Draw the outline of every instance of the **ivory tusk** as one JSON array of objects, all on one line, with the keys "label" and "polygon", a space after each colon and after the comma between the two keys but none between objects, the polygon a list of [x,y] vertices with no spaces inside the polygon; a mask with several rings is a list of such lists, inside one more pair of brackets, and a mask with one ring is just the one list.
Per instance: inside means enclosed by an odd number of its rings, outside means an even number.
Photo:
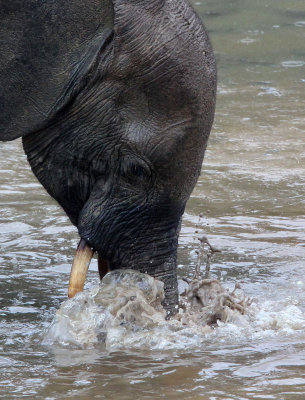
[{"label": "ivory tusk", "polygon": [[76,253],[73,262],[71,270],[70,277],[68,293],[68,297],[70,298],[74,297],[76,293],[82,291],[85,283],[86,277],[90,262],[94,253],[94,252],[86,242],[84,239],[81,239],[78,245]]}]

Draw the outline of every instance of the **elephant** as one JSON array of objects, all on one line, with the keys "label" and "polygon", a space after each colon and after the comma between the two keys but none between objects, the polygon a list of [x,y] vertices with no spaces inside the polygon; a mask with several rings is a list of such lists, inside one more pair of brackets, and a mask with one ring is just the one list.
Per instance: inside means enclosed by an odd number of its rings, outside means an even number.
[{"label": "elephant", "polygon": [[101,278],[110,270],[128,268],[147,273],[164,282],[165,297],[163,305],[169,315],[175,314],[178,300],[177,279],[177,249],[182,216],[187,202],[199,176],[208,139],[214,118],[217,80],[216,63],[208,35],[199,17],[187,0],[0,0],[0,141],[9,141],[22,136],[23,149],[34,174],[45,189],[60,205],[78,231],[80,240],[72,266],[69,287],[70,298],[83,289],[90,260],[95,252],[98,256],[98,267]]}]

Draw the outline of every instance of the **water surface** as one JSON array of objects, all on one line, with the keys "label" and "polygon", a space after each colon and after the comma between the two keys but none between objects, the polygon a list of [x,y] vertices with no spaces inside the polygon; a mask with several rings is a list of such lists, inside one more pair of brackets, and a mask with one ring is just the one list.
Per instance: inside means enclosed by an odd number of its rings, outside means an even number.
[{"label": "water surface", "polygon": [[[0,144],[0,266],[0,397],[6,399],[32,398],[39,399],[154,399],[159,398],[223,400],[242,399],[305,399],[305,281],[304,277],[305,243],[304,197],[305,193],[304,107],[305,103],[305,9],[303,0],[208,0],[193,2],[208,27],[218,61],[219,81],[216,117],[200,179],[186,210],[180,239],[179,262],[179,276],[192,276],[196,261],[196,230],[206,233],[213,244],[223,250],[213,261],[212,274],[232,289],[236,281],[240,282],[245,293],[264,305],[260,328],[245,333],[235,327],[221,327],[196,348],[148,350],[130,349],[108,352],[101,346],[82,348],[70,346],[49,346],[42,344],[44,334],[61,302],[65,301],[70,268],[78,236],[61,209],[44,191],[33,176],[18,141]],[[90,268],[87,288],[97,283],[97,267],[94,261]],[[204,216],[197,222],[200,212]]]}]

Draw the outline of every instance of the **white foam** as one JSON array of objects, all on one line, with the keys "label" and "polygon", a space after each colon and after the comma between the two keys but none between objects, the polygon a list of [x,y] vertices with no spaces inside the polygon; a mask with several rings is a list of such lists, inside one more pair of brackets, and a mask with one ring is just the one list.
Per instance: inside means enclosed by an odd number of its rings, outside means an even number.
[{"label": "white foam", "polygon": [[[146,348],[158,350],[171,349],[184,349],[199,348],[212,339],[229,342],[247,339],[290,334],[297,331],[305,331],[305,313],[291,301],[278,301],[266,300],[260,303],[253,303],[247,306],[243,314],[234,309],[226,308],[227,312],[225,322],[217,321],[213,326],[201,325],[191,320],[175,319],[168,321],[164,319],[165,314],[160,307],[162,299],[162,284],[147,275],[139,274],[133,283],[135,271],[131,271],[127,278],[121,276],[108,274],[108,280],[104,281],[98,286],[78,294],[72,299],[65,301],[57,312],[43,340],[44,344],[52,345],[56,343],[65,346],[94,346],[101,343],[111,352],[119,349]],[[179,312],[183,317],[183,312],[180,308]]]}]

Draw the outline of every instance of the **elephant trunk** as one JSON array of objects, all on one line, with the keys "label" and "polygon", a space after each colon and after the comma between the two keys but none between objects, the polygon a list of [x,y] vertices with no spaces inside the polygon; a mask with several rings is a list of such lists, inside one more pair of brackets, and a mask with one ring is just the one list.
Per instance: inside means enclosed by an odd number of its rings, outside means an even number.
[{"label": "elephant trunk", "polygon": [[133,269],[143,273],[146,273],[163,282],[164,284],[164,296],[163,305],[169,316],[175,314],[178,309],[178,293],[177,270],[176,271],[177,261],[178,232],[173,230],[173,234],[161,239],[151,239],[151,243],[145,243],[145,236],[144,238],[144,243],[139,243],[127,246],[121,246],[113,257],[109,263],[110,270],[124,268]]},{"label": "elephant trunk", "polygon": [[[123,198],[116,197],[116,202],[109,202],[110,193],[101,207],[99,197],[96,201],[96,206],[92,208],[92,201],[87,203],[80,214],[78,228],[80,236],[86,240],[90,246],[98,252],[100,259],[104,260],[109,270],[124,269],[133,269],[150,275],[164,282],[165,298],[163,304],[168,313],[172,315],[177,311],[178,297],[178,290],[176,264],[179,232],[181,223],[181,217],[184,210],[184,204],[172,204],[168,201],[152,204],[126,194],[119,193]],[[100,272],[104,268],[99,268]]]},{"label": "elephant trunk", "polygon": [[172,255],[159,265],[152,265],[151,260],[150,263],[142,266],[138,264],[131,268],[139,271],[143,273],[147,273],[164,283],[164,299],[162,303],[163,306],[167,312],[168,316],[176,314],[178,310],[178,286],[176,264],[176,254]]},{"label": "elephant trunk", "polygon": [[[164,295],[163,305],[169,316],[173,315],[177,312],[178,296],[178,289],[176,267],[176,251],[175,254],[170,256],[166,261],[158,265],[151,260],[143,265],[143,259],[141,264],[130,264],[129,267],[143,273],[148,273],[164,283]],[[87,272],[91,259],[95,251],[88,245],[84,239],[81,239],[78,246],[71,270],[68,295],[71,299],[78,292],[82,291],[84,286]],[[108,272],[108,263],[99,256],[98,255],[99,271],[102,278]],[[151,265],[153,262],[155,265]],[[103,268],[99,267],[102,265]]]},{"label": "elephant trunk", "polygon": [[164,284],[164,289],[165,297],[163,301],[163,306],[166,310],[169,316],[176,314],[178,310],[178,286],[176,266],[176,260],[168,260],[163,266],[160,270],[155,272],[154,275],[155,278],[162,281]]}]

